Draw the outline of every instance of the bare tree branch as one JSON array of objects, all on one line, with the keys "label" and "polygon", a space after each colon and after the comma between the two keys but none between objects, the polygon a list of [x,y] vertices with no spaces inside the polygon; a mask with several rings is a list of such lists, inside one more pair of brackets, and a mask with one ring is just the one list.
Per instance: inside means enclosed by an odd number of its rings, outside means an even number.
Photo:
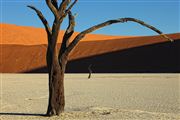
[{"label": "bare tree branch", "polygon": [[63,15],[65,13],[63,13],[66,9],[69,4],[70,4],[71,0],[62,0],[62,1],[59,7],[58,11],[59,15]]},{"label": "bare tree branch", "polygon": [[65,33],[64,34],[63,39],[60,50],[59,51],[59,61],[61,59],[62,55],[65,51],[68,46],[69,42],[70,39],[74,32],[75,22],[75,17],[72,15],[71,10],[68,14],[69,22],[68,28],[67,28]]},{"label": "bare tree branch", "polygon": [[40,19],[44,25],[47,33],[49,37],[51,34],[51,30],[47,21],[41,12],[42,11],[40,11],[33,6],[29,6],[31,5],[27,6],[28,7],[35,11]]},{"label": "bare tree branch", "polygon": [[[52,12],[56,18],[59,18],[58,11],[54,5],[53,5],[51,0],[46,0],[46,3],[49,8]],[[54,1],[56,0],[52,0]]]},{"label": "bare tree branch", "polygon": [[70,11],[76,3],[78,0],[75,0],[69,7],[65,12],[64,16],[66,16]]},{"label": "bare tree branch", "polygon": [[141,25],[146,27],[156,32],[161,35],[163,35],[161,36],[168,40],[173,41],[173,40],[168,37],[159,30],[156,28],[140,20],[133,18],[118,18],[120,19],[106,21],[106,22],[99,24],[89,28],[89,29],[84,30],[84,31],[78,34],[70,44],[66,50],[66,54],[69,54],[72,50],[77,44],[81,39],[85,37],[86,34],[87,36],[87,34],[92,32],[98,29],[108,26],[112,24],[119,23],[124,23],[130,21],[135,22],[141,24]]},{"label": "bare tree branch", "polygon": [[[62,7],[61,10],[59,11],[60,13],[59,14],[63,15],[61,16],[61,19],[64,19],[71,10],[78,0],[74,0],[74,2],[67,8],[68,5],[71,2],[71,0],[64,0],[64,1],[67,1],[67,3],[65,4],[65,3],[61,5]],[[63,5],[65,5],[63,6]],[[66,8],[67,8],[67,9]]]},{"label": "bare tree branch", "polygon": [[65,46],[67,47],[69,42],[70,38],[74,32],[75,23],[75,19],[71,12],[69,12],[68,16],[69,20],[69,24],[68,28],[67,28],[65,33],[63,37],[63,41]]},{"label": "bare tree branch", "polygon": [[52,2],[52,3],[57,10],[58,8],[58,0],[51,0]]}]

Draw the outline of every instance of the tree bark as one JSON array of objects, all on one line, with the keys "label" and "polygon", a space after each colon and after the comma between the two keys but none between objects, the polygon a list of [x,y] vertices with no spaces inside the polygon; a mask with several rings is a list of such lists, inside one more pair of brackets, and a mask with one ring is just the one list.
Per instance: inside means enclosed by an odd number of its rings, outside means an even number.
[{"label": "tree bark", "polygon": [[47,61],[49,76],[49,100],[48,107],[46,115],[48,116],[59,115],[64,111],[65,103],[64,86],[64,78],[65,68],[67,61],[68,60],[64,57],[62,58],[63,60],[59,63],[57,54],[56,53],[57,50],[51,51],[50,47],[49,49],[48,47],[47,54]]}]

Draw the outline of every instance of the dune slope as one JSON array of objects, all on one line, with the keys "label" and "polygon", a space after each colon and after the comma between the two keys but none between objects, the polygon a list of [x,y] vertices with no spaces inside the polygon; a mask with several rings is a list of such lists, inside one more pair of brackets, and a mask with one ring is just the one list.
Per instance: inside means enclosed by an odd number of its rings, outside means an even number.
[{"label": "dune slope", "polygon": [[[0,28],[0,33],[2,33],[2,41],[1,39],[0,44],[10,44],[27,45],[32,45],[47,44],[47,36],[45,30],[41,28],[30,27],[26,26],[19,26],[11,24],[2,24],[2,23],[0,24],[1,30]],[[85,41],[89,41],[104,40],[120,38],[128,38],[132,36],[113,36],[103,35],[89,34],[82,40]],[[64,31],[60,31],[58,39],[58,43],[61,43],[61,38],[63,37]],[[72,39],[79,33],[77,32],[76,31],[72,37]]]},{"label": "dune slope", "polygon": [[[95,35],[91,34],[86,36],[71,53],[69,59],[69,63],[67,68],[67,72],[87,72],[88,65],[93,64],[95,68],[94,72],[176,72],[180,71],[177,67],[179,66],[179,56],[178,49],[179,45],[180,33],[167,35],[176,41],[172,43],[167,41],[160,36],[142,36],[138,37],[122,36],[117,36]],[[0,44],[1,49],[0,54],[1,59],[0,62],[0,73],[8,73],[31,72],[46,72],[46,62],[45,60],[47,43],[46,45],[46,36],[44,30],[39,28],[27,27],[17,26],[15,25],[1,24],[3,35]],[[59,37],[62,37],[62,30]],[[150,62],[152,67],[148,67]],[[61,42],[59,38],[59,47]],[[78,33],[75,33],[74,37]],[[78,66],[78,70],[76,69]]]}]

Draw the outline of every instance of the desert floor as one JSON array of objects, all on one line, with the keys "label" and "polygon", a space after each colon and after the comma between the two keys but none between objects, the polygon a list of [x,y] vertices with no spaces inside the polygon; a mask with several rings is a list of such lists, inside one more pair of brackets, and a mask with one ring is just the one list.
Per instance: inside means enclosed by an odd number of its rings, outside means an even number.
[{"label": "desert floor", "polygon": [[59,120],[57,119],[66,120],[122,120],[126,119],[133,120],[146,120],[150,119],[155,120],[159,119],[166,120],[180,119],[179,114],[180,107],[179,102],[180,91],[179,87],[180,83],[180,74],[92,74],[92,79],[87,79],[88,74],[66,74],[65,79],[65,91],[66,103],[65,112],[58,117],[53,117],[49,118],[42,115],[46,112],[48,100],[48,78],[47,74],[0,74],[1,78],[0,82],[1,86],[0,90],[1,94],[0,99],[1,102],[0,107],[0,119],[3,120]]}]

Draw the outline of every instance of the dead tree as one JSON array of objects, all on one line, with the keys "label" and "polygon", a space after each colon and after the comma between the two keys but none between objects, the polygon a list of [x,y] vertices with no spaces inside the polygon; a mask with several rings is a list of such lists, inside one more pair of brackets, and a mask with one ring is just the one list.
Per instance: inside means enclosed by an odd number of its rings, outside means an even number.
[{"label": "dead tree", "polygon": [[91,66],[92,68],[92,64],[91,63],[88,67],[89,74],[88,79],[92,78],[91,77],[92,71]]},{"label": "dead tree", "polygon": [[[76,4],[77,0],[71,1],[73,0],[63,0],[58,4],[59,0],[45,0],[46,3],[48,7],[51,11],[54,16],[54,19],[52,27],[50,27],[48,22],[41,12],[41,11],[36,8],[33,6],[27,6],[30,8],[35,11],[40,19],[44,25],[45,29],[47,33],[47,38],[48,42],[46,58],[49,77],[49,100],[47,112],[46,114],[49,116],[56,115],[60,115],[60,113],[64,111],[65,104],[64,87],[64,75],[69,53],[73,50],[80,40],[86,36],[87,34],[92,32],[96,30],[112,24],[119,23],[124,23],[129,21],[138,23],[156,32],[161,35],[165,38],[169,40],[171,40],[165,35],[160,31],[154,27],[143,22],[143,21],[133,18],[121,18],[113,20],[110,20],[100,24],[96,25],[85,30],[80,33],[74,38],[72,42],[69,41],[74,32],[75,22],[75,18],[73,14],[71,12],[72,7]],[[60,28],[61,25],[63,21],[66,16],[68,16],[69,20],[69,25],[66,30],[62,39],[62,43],[60,49],[58,49],[57,45],[57,41]]]}]

